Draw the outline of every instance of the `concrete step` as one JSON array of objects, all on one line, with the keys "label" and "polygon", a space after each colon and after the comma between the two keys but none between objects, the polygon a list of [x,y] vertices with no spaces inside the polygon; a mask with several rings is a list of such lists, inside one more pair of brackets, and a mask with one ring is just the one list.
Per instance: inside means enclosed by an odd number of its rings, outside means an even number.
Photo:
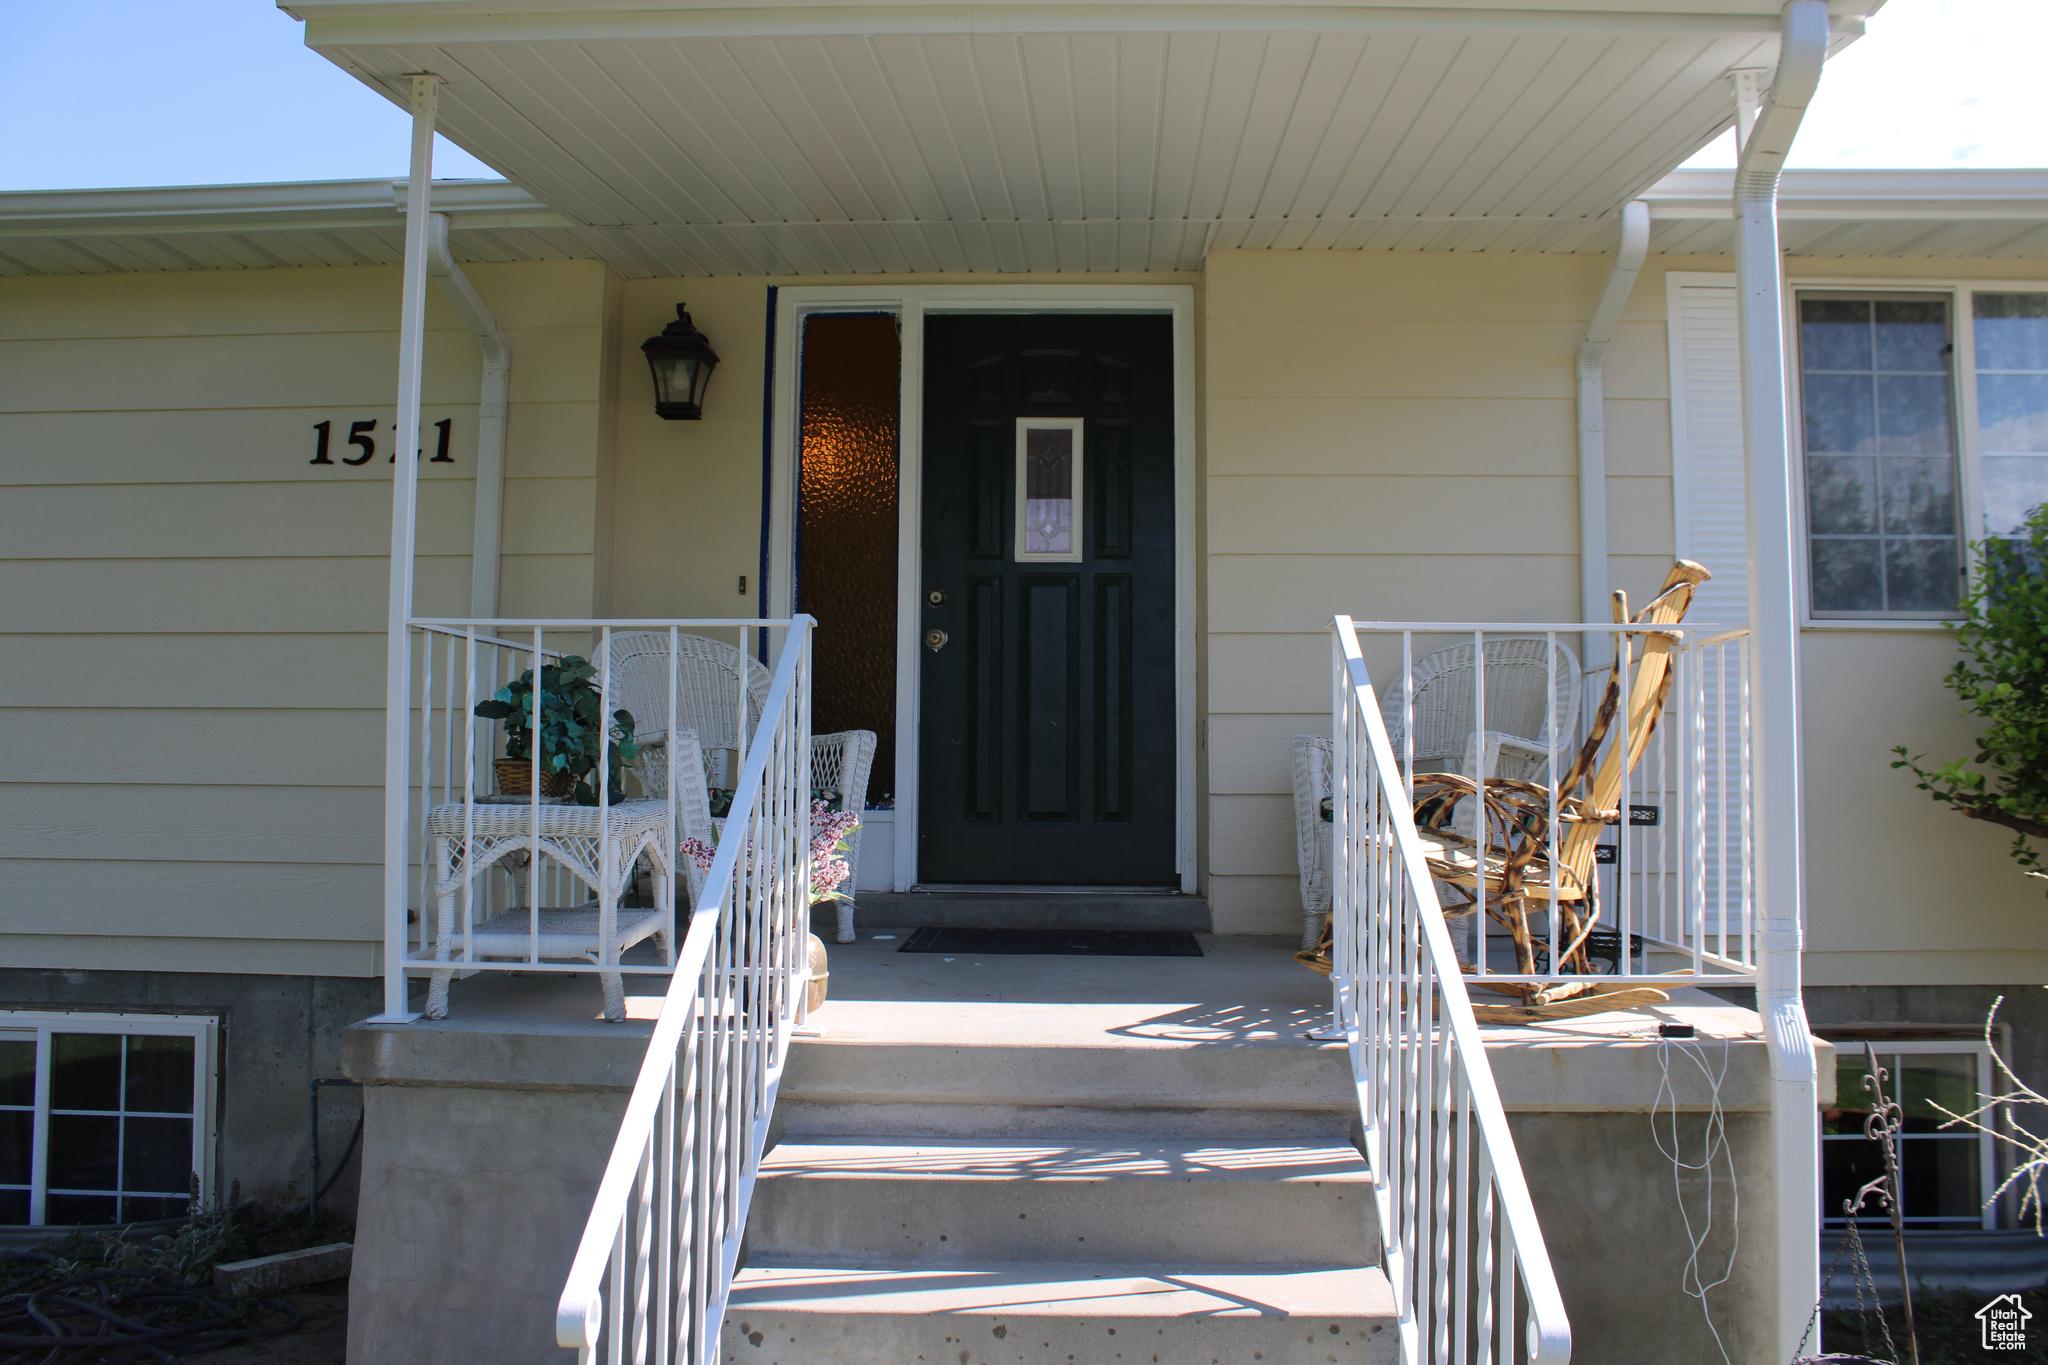
[{"label": "concrete step", "polygon": [[739,1273],[724,1322],[722,1359],[730,1365],[1161,1365],[1389,1365],[1398,1359],[1398,1335],[1390,1284],[1378,1268],[1130,1265],[1051,1263],[996,1263],[950,1267],[845,1267],[757,1261]]},{"label": "concrete step", "polygon": [[1345,1050],[1306,1042],[1300,1034],[1321,1020],[1311,1014],[1176,1005],[997,1003],[964,1006],[945,1002],[834,1000],[817,1017],[825,1035],[793,1047],[777,1106],[777,1128],[791,1136],[847,1134],[1014,1138],[1101,1136],[1153,1141],[1222,1140],[1333,1145],[1347,1142],[1359,1118]]},{"label": "concrete step", "polygon": [[747,1227],[751,1257],[802,1257],[857,1264],[923,1265],[1018,1261],[1362,1265],[1378,1261],[1380,1250],[1370,1176],[1358,1152],[1350,1147],[1233,1143],[1114,1143],[1088,1138],[1030,1143],[852,1137],[788,1140],[769,1153],[761,1168]]},{"label": "concrete step", "polygon": [[1213,921],[1205,898],[1172,893],[1058,893],[949,891],[865,892],[856,897],[856,918],[864,933],[877,926],[923,927],[1086,929],[1173,929],[1210,933]]}]

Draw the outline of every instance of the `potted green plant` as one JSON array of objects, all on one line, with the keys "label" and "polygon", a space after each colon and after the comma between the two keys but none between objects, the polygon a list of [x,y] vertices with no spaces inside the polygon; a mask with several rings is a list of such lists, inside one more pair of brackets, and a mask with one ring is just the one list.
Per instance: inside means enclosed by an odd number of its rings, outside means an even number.
[{"label": "potted green plant", "polygon": [[[539,762],[542,794],[590,807],[599,803],[591,777],[602,759],[608,757],[608,800],[616,802],[624,800],[623,769],[639,755],[632,714],[623,708],[613,711],[609,728],[603,723],[601,690],[594,680],[596,668],[580,656],[565,656],[539,670]],[[530,796],[533,749],[534,673],[530,668],[473,709],[476,717],[502,722],[505,735],[505,757],[495,761],[501,795]]]}]

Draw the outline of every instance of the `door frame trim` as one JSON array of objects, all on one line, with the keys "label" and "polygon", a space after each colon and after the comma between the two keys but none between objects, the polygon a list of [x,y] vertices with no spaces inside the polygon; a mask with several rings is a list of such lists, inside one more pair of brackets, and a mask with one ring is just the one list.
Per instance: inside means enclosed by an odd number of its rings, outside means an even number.
[{"label": "door frame trim", "polygon": [[923,359],[924,318],[933,313],[1144,313],[1170,316],[1173,347],[1176,737],[1176,860],[1182,892],[1197,890],[1196,793],[1196,419],[1195,292],[1192,285],[965,284],[935,285],[783,286],[776,295],[768,523],[768,577],[760,599],[765,614],[788,614],[793,608],[796,433],[798,429],[801,321],[807,314],[858,311],[895,313],[901,321],[902,358],[899,398],[899,473],[896,791],[894,890],[907,892],[917,885],[919,665],[917,623],[920,618]]}]

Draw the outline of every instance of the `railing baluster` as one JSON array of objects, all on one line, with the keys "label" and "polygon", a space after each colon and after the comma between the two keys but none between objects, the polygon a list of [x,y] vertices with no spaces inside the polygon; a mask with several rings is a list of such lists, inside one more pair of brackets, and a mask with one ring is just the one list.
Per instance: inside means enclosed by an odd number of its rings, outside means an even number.
[{"label": "railing baluster", "polygon": [[[1517,1360],[1517,1302],[1523,1304],[1543,1365],[1559,1365],[1569,1356],[1569,1330],[1442,912],[1412,819],[1411,775],[1396,765],[1351,621],[1336,621],[1333,783],[1333,984],[1361,1091],[1366,1156],[1371,1164],[1403,1357],[1411,1365],[1474,1365],[1498,1355],[1504,1363]],[[1403,747],[1412,761],[1412,688],[1403,684]],[[1479,664],[1474,713],[1484,724],[1483,665]],[[1476,795],[1483,801],[1487,773],[1481,740]],[[1483,914],[1486,875],[1483,859],[1473,873]],[[1488,835],[1483,812],[1474,823],[1482,851]],[[1484,653],[1484,634],[1474,630],[1474,658]]]}]

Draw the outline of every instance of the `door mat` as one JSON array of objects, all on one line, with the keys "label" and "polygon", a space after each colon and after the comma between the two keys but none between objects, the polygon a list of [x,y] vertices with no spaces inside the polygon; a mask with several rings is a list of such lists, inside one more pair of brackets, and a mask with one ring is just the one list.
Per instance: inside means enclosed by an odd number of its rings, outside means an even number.
[{"label": "door mat", "polygon": [[1173,930],[1069,930],[942,927],[917,928],[897,951],[905,953],[941,953],[957,955],[1074,955],[1140,957],[1200,957],[1205,955],[1192,932]]}]

